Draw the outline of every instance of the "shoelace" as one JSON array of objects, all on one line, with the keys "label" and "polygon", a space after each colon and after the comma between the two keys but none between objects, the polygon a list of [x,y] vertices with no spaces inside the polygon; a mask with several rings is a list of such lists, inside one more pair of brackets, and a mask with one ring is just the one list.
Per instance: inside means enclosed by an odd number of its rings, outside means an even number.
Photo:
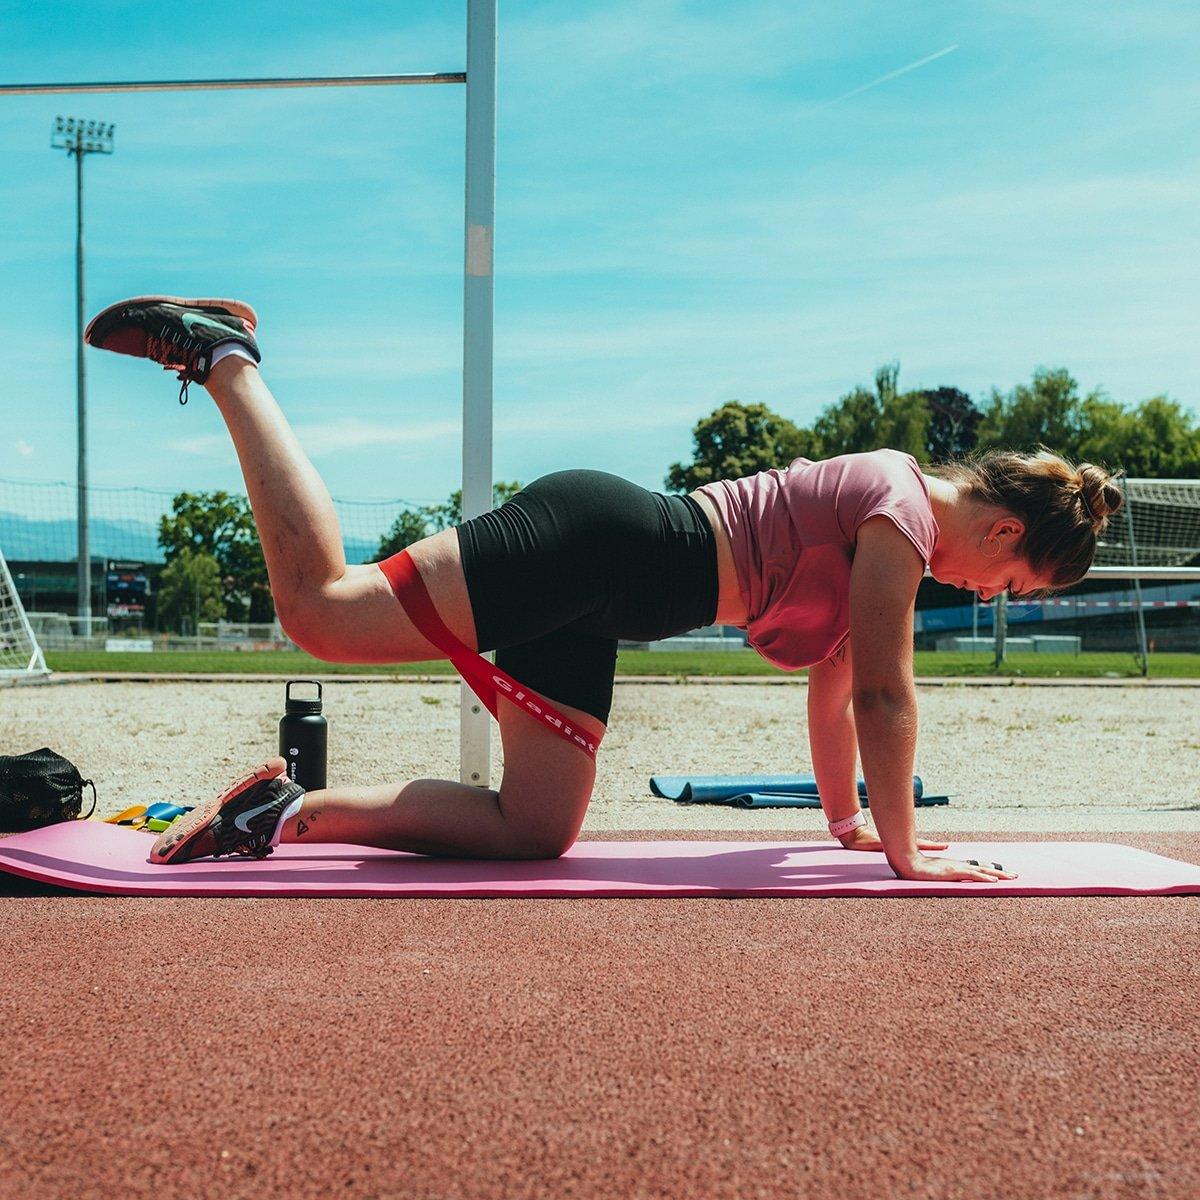
[{"label": "shoelace", "polygon": [[179,395],[179,405],[186,405],[188,398],[188,389],[191,382],[190,372],[194,370],[195,360],[202,347],[201,343],[192,339],[182,339],[168,329],[160,335],[149,335],[147,342],[147,356],[161,363],[164,370],[176,370],[182,383]]},{"label": "shoelace", "polygon": [[231,853],[249,857],[262,858],[270,854],[272,849],[270,843],[273,830],[269,833],[255,834],[233,848]]},{"label": "shoelace", "polygon": [[249,834],[227,849],[217,849],[213,851],[213,857],[220,857],[228,855],[239,855],[260,858],[265,857],[271,853],[271,839],[274,833],[274,823],[267,830]]}]

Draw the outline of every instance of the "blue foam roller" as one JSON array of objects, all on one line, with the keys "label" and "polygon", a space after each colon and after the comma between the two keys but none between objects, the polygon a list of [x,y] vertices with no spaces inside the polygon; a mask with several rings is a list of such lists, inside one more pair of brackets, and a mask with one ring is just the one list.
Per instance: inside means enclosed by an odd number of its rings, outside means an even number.
[{"label": "blue foam roller", "polygon": [[[767,793],[778,795],[817,796],[817,785],[814,776],[780,775],[776,776],[657,776],[650,779],[650,790],[653,795],[683,803],[728,803],[734,796]],[[913,777],[913,798],[920,801],[924,790],[921,778]],[[859,797],[866,798],[866,786],[864,781],[858,780]]]},{"label": "blue foam roller", "polygon": [[733,806],[743,808],[820,808],[819,796],[809,795],[755,792],[733,796],[727,803]]},{"label": "blue foam roller", "polygon": [[[720,802],[731,806],[745,808],[820,808],[820,797],[805,795],[756,792],[733,796],[729,800]],[[919,806],[948,805],[950,796],[925,794],[913,802]],[[870,808],[869,801],[864,797],[862,802],[864,807]]]}]

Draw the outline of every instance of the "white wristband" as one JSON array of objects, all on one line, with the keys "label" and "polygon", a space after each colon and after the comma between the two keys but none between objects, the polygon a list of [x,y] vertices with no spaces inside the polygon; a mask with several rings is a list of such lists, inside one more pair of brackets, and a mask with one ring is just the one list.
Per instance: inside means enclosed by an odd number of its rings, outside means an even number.
[{"label": "white wristband", "polygon": [[840,838],[856,829],[866,826],[867,820],[863,812],[860,810],[851,816],[840,820],[827,823],[831,835],[836,838]]}]

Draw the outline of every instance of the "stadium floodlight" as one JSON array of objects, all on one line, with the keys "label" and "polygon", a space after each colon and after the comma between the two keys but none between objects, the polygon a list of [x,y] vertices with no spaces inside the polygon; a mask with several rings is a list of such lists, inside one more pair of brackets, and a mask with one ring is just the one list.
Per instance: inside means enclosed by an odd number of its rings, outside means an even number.
[{"label": "stadium floodlight", "polygon": [[88,512],[87,432],[86,425],[86,376],[83,337],[85,313],[84,279],[83,160],[90,153],[113,154],[115,128],[114,124],[75,117],[57,116],[51,133],[51,147],[65,150],[76,159],[76,332],[77,390],[77,610],[85,636],[91,633],[91,569]]},{"label": "stadium floodlight", "polygon": [[71,117],[57,116],[53,127],[51,142],[52,148],[66,149],[70,153],[113,153],[113,145],[115,128],[113,124]]}]

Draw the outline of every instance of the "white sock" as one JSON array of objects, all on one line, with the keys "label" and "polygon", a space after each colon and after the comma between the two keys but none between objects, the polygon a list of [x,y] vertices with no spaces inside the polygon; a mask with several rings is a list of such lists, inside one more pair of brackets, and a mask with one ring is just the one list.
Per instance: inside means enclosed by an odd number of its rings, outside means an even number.
[{"label": "white sock", "polygon": [[281,815],[270,843],[273,848],[280,844],[285,823],[300,812],[304,798],[303,792],[290,802]]},{"label": "white sock", "polygon": [[227,342],[217,347],[212,353],[209,371],[223,359],[230,356],[237,356],[257,365],[253,356],[247,348],[238,342]]}]

